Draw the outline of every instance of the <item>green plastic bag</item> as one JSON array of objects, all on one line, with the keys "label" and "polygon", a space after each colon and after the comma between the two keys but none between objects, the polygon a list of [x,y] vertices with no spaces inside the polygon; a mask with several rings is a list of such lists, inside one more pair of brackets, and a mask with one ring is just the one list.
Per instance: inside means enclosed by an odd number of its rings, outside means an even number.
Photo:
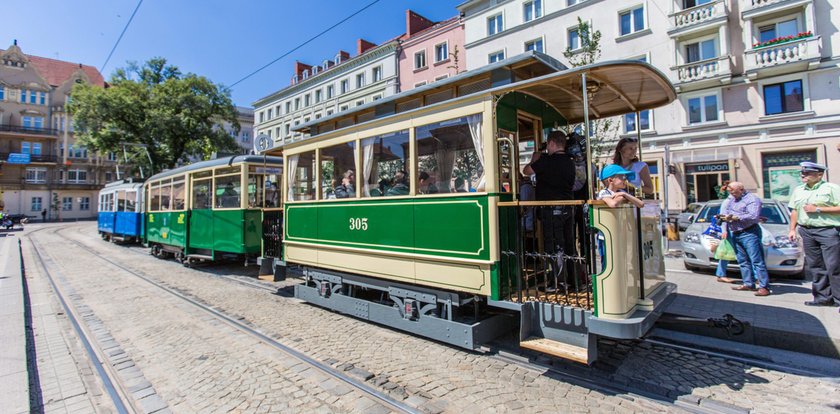
[{"label": "green plastic bag", "polygon": [[715,252],[714,258],[718,260],[737,261],[736,254],[734,248],[732,244],[728,239],[723,239]]}]

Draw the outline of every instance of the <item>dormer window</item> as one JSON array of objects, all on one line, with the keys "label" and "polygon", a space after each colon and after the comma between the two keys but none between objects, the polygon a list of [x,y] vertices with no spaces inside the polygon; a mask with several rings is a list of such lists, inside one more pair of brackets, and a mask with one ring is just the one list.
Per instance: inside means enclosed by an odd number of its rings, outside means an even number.
[{"label": "dormer window", "polygon": [[335,64],[336,65],[340,64],[342,60],[342,57],[340,53],[336,55],[334,60]]},{"label": "dormer window", "polygon": [[304,70],[302,73],[302,75],[303,79],[307,79],[309,76],[309,70]]}]

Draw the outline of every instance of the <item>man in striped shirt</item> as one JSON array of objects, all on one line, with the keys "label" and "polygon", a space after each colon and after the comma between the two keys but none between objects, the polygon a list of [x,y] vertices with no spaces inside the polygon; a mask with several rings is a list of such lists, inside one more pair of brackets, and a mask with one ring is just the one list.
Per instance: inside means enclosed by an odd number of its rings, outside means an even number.
[{"label": "man in striped shirt", "polygon": [[742,183],[738,182],[730,182],[729,187],[730,194],[721,211],[721,218],[726,224],[726,228],[722,235],[725,239],[730,237],[735,249],[742,276],[742,285],[732,289],[742,291],[756,291],[755,296],[770,296],[769,283],[769,277],[766,266],[761,241],[762,237],[759,225],[762,202],[759,197],[746,191]]}]

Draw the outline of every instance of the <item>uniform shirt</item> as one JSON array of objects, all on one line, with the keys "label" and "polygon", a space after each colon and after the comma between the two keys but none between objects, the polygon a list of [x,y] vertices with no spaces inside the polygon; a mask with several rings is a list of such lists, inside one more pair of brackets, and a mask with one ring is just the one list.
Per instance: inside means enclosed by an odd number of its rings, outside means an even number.
[{"label": "uniform shirt", "polygon": [[548,155],[542,155],[538,160],[530,165],[536,175],[537,179],[536,194],[536,200],[544,201],[547,200],[572,200],[576,173],[575,170],[575,164],[571,156],[564,153],[556,152],[554,154]]},{"label": "uniform shirt", "polygon": [[812,204],[821,207],[831,207],[840,206],[840,186],[825,181],[821,181],[809,189],[806,184],[799,185],[794,191],[789,202],[789,207],[797,212],[797,221],[800,225],[812,227],[835,227],[840,226],[840,214],[818,213],[806,213],[804,210],[805,205]]},{"label": "uniform shirt", "polygon": [[726,202],[722,205],[721,214],[738,216],[739,220],[727,224],[728,231],[735,232],[743,230],[759,223],[759,219],[761,210],[762,202],[757,196],[751,193],[745,192],[740,199],[736,199],[732,194],[728,197]]}]

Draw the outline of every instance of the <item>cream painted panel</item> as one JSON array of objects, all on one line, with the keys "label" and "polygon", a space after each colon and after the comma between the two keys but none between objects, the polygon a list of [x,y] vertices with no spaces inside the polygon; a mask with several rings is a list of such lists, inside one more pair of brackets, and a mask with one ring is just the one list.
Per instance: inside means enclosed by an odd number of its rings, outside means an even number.
[{"label": "cream painted panel", "polygon": [[292,263],[301,264],[318,265],[318,257],[316,249],[308,247],[294,246],[286,243],[284,251],[285,251],[285,260]]},{"label": "cream painted panel", "polygon": [[321,247],[317,252],[318,263],[319,267],[345,271],[353,273],[413,283],[415,272],[414,262],[410,259],[355,252],[344,252]]},{"label": "cream painted panel", "polygon": [[490,296],[491,281],[490,265],[445,263],[439,262],[416,260],[415,265],[417,276],[416,282],[421,285],[438,287],[448,289],[468,292]]},{"label": "cream painted panel", "polygon": [[623,207],[613,208],[598,206],[593,206],[593,226],[602,231],[605,239],[606,264],[602,273],[595,277],[598,317],[606,319],[623,319],[629,316],[635,309],[639,295],[638,243],[636,230],[635,209],[631,207]]}]

